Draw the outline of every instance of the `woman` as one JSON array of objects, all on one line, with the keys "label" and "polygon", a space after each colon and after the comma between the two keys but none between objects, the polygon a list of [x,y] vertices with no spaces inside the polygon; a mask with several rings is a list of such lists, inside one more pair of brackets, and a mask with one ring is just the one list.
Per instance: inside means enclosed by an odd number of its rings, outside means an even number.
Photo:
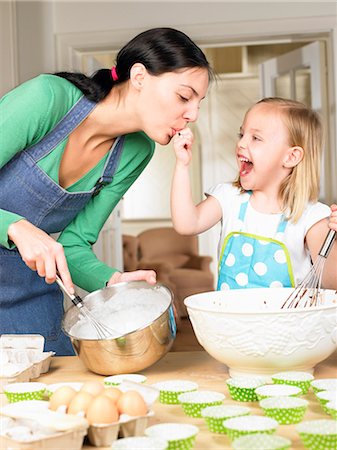
[{"label": "woman", "polygon": [[[0,103],[0,304],[0,333],[41,333],[46,339],[45,351],[53,350],[59,355],[74,354],[69,339],[61,332],[61,321],[63,314],[63,295],[54,282],[57,271],[70,292],[74,291],[73,282],[89,292],[120,281],[141,280],[156,283],[155,271],[140,271],[121,273],[97,260],[91,249],[101,229],[114,207],[150,161],[154,150],[154,141],[164,145],[190,122],[197,120],[199,104],[206,94],[211,73],[209,65],[202,51],[182,32],[168,28],[157,28],[140,33],[118,52],[115,68],[99,70],[91,79],[82,74],[60,73],[53,75],[41,75],[21,85],[3,97]],[[51,237],[50,233],[60,233],[57,241]]]}]

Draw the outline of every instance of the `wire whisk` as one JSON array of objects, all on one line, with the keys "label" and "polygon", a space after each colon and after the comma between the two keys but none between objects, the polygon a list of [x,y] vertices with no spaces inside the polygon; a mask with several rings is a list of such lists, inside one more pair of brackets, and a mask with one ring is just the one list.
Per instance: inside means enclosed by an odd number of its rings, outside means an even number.
[{"label": "wire whisk", "polygon": [[327,235],[315,261],[311,269],[300,284],[297,286],[281,307],[281,309],[288,308],[306,307],[319,306],[321,299],[321,289],[324,266],[333,244],[336,236],[336,231],[330,230]]},{"label": "wire whisk", "polygon": [[89,309],[84,305],[83,300],[79,295],[75,294],[70,294],[69,292],[58,275],[56,275],[56,281],[59,286],[64,293],[70,298],[72,302],[79,310],[82,315],[87,319],[94,329],[99,339],[105,339],[114,337],[119,336],[120,333],[113,329],[98,321]]}]

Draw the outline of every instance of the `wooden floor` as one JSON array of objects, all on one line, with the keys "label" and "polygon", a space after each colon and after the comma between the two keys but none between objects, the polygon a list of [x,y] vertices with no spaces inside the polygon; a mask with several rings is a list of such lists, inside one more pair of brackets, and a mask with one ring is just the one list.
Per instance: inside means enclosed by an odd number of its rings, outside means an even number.
[{"label": "wooden floor", "polygon": [[198,342],[195,336],[190,320],[187,318],[183,318],[179,321],[177,329],[178,329],[175,341],[174,342],[170,351],[198,351],[203,350],[202,346]]}]

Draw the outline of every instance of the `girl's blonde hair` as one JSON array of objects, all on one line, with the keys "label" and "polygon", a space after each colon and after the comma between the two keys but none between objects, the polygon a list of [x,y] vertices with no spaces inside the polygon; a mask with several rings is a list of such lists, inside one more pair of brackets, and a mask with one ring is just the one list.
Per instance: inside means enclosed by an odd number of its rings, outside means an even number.
[{"label": "girl's blonde hair", "polygon": [[[299,220],[308,202],[314,202],[318,200],[320,186],[320,173],[323,133],[322,125],[318,114],[303,104],[293,100],[274,97],[261,99],[257,104],[264,103],[272,105],[280,109],[285,126],[288,132],[288,138],[290,147],[297,146],[302,148],[304,152],[302,160],[293,168],[291,172],[283,182],[280,188],[280,195],[283,207],[283,211],[286,215],[288,219],[295,223]],[[244,192],[239,177],[233,184]]]}]

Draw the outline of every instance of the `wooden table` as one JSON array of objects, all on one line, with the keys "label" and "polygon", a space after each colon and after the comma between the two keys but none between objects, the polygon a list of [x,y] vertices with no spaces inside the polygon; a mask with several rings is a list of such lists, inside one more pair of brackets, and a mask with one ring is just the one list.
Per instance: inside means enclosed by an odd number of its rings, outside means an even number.
[{"label": "wooden table", "polygon": [[[226,394],[225,404],[241,404],[230,399],[225,381],[229,376],[227,367],[213,358],[203,351],[195,352],[170,352],[161,360],[141,373],[147,376],[147,383],[151,384],[160,381],[171,379],[186,379],[199,383],[199,389],[215,390]],[[180,405],[163,405],[157,401],[153,408],[155,415],[150,420],[149,425],[161,422],[181,422],[193,424],[199,427],[200,431],[196,438],[195,450],[203,450],[232,449],[226,436],[209,432],[203,419],[196,419],[188,417],[184,414]],[[77,381],[81,382],[94,379],[101,380],[105,377],[92,373],[86,369],[78,357],[54,357],[49,372],[37,379],[48,384],[67,381]],[[317,366],[314,374],[316,378],[337,377],[337,351],[332,356]],[[303,397],[310,401],[304,420],[330,418],[322,410],[312,392]],[[292,442],[292,449],[305,449],[300,441],[294,425],[279,425],[277,434],[289,438]],[[264,415],[257,403],[241,403],[248,406],[252,408],[252,414]],[[84,445],[83,449],[107,450],[112,447],[93,447],[89,445]]]}]

